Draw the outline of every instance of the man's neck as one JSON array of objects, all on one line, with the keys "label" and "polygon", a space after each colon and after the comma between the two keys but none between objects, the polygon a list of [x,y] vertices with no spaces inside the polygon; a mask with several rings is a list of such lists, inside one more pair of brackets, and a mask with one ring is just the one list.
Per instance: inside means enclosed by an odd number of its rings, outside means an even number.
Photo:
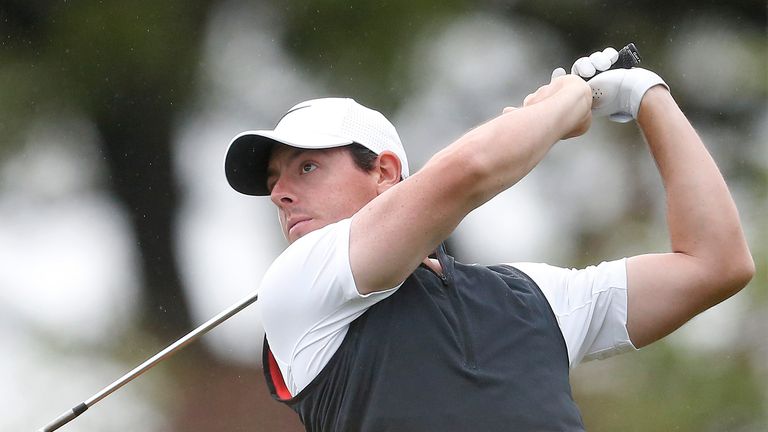
[{"label": "man's neck", "polygon": [[442,267],[437,259],[427,257],[423,261],[424,264],[432,270],[439,275],[443,275]]}]

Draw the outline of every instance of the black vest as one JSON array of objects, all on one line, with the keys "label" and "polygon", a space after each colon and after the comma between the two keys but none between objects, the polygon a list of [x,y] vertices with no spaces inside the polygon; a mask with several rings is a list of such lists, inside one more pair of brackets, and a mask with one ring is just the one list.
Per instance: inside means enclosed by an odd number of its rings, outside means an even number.
[{"label": "black vest", "polygon": [[441,278],[422,264],[395,293],[372,307],[351,324],[342,345],[317,377],[295,397],[290,397],[265,338],[264,349],[264,371],[272,396],[295,409],[308,431],[340,432],[373,431],[420,432],[485,431],[584,431],[581,416],[571,395],[567,350],[556,320],[546,299],[538,287],[527,275],[509,266],[476,266],[457,263],[441,249],[438,254],[445,276]]}]

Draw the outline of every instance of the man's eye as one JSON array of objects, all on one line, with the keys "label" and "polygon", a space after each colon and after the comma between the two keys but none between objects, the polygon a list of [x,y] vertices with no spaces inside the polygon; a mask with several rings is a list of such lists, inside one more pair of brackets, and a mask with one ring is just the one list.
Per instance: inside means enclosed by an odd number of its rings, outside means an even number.
[{"label": "man's eye", "polygon": [[313,163],[309,163],[309,162],[302,165],[301,172],[304,174],[314,171],[317,167],[317,165]]}]

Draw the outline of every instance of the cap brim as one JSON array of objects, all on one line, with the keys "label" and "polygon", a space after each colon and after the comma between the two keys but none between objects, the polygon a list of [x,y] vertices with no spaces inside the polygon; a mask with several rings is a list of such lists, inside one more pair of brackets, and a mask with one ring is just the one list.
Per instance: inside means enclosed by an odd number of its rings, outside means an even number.
[{"label": "cap brim", "polygon": [[272,148],[276,144],[282,144],[298,148],[309,149],[321,149],[337,147],[352,144],[350,140],[335,136],[327,135],[292,133],[293,134],[280,133],[270,130],[245,131],[237,135],[230,144],[225,160],[225,171],[228,182],[236,191],[248,195],[260,196],[269,195],[267,187],[267,168]]}]

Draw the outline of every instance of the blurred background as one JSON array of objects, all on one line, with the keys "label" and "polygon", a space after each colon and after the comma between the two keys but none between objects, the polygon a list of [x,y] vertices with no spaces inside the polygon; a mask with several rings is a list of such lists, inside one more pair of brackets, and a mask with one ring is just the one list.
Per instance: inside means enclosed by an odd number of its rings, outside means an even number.
[{"label": "blurred background", "polygon": [[[349,96],[386,114],[398,128],[414,172],[436,151],[548,81],[551,70],[601,48],[636,42],[646,66],[662,75],[720,165],[737,203],[758,269],[757,277],[741,293],[699,316],[666,339],[636,353],[583,365],[572,372],[573,389],[589,430],[768,431],[768,40],[765,2],[753,0],[678,2],[652,0],[631,2],[524,0],[267,1],[143,0],[128,2],[1,0],[0,5],[0,401],[0,430],[34,430],[87,398],[187,332],[256,289],[264,270],[285,246],[269,199],[241,196],[227,186],[222,163],[230,139],[242,130],[272,128],[284,111],[301,100],[326,96]],[[560,143],[530,176],[469,216],[449,240],[449,250],[463,262],[541,261],[574,268],[644,252],[668,250],[662,187],[637,126],[596,120],[587,136]],[[269,398],[260,369],[261,332],[257,310],[251,306],[202,339],[106,399],[61,430],[72,431],[299,431],[302,426],[289,410]]]}]

